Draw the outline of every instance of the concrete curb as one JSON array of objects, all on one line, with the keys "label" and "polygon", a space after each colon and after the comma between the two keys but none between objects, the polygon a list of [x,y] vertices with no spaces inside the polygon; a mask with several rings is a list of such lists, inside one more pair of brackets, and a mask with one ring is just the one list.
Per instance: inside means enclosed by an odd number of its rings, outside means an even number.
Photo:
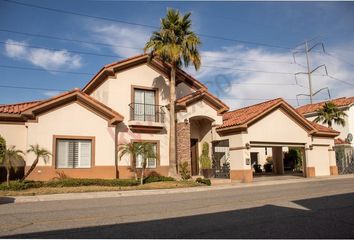
[{"label": "concrete curb", "polygon": [[14,203],[21,203],[36,202],[49,201],[72,200],[86,199],[107,198],[123,197],[142,196],[154,195],[169,194],[184,193],[199,192],[220,190],[229,189],[234,189],[265,186],[298,183],[310,182],[323,181],[328,181],[342,179],[354,179],[354,175],[342,175],[340,176],[321,177],[311,178],[288,179],[282,180],[268,180],[250,183],[231,183],[223,185],[197,187],[183,188],[169,189],[147,190],[132,190],[126,191],[104,192],[71,193],[57,194],[44,195],[32,196],[6,196],[9,197],[14,198]]}]

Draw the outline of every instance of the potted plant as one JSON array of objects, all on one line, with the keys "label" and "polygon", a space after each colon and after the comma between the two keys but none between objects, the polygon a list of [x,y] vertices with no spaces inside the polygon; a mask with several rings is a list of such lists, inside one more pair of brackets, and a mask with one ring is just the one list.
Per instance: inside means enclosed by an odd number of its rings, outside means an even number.
[{"label": "potted plant", "polygon": [[211,160],[209,156],[209,144],[206,142],[204,142],[202,148],[202,153],[199,158],[199,160],[201,168],[201,172],[204,177],[204,178],[208,178],[213,177],[214,173],[213,175],[212,163]]},{"label": "potted plant", "polygon": [[255,173],[262,173],[261,165],[259,164],[254,164],[253,167],[255,171]]},{"label": "potted plant", "polygon": [[272,172],[273,164],[273,162],[272,157],[267,157],[266,159],[267,163],[264,164],[264,166],[265,172],[270,173],[268,172]]}]

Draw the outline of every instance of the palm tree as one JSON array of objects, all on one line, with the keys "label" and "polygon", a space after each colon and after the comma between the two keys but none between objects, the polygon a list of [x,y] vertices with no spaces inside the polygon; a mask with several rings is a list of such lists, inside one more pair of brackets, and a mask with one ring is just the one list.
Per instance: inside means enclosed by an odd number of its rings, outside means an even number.
[{"label": "palm tree", "polygon": [[37,144],[35,145],[30,145],[30,147],[27,151],[27,153],[34,153],[35,155],[35,159],[30,168],[26,173],[21,180],[22,181],[26,179],[35,168],[38,163],[40,159],[44,159],[43,160],[46,164],[48,160],[51,155],[51,153],[47,150],[43,148],[42,148]]},{"label": "palm tree", "polygon": [[14,169],[16,172],[18,168],[17,168],[20,164],[20,162],[23,162],[23,151],[19,150],[16,149],[15,146],[13,146],[11,147],[6,149],[4,154],[3,161],[4,164],[6,169],[7,175],[6,179],[7,183],[7,186],[9,186],[10,177],[11,169]]},{"label": "palm tree", "polygon": [[[139,154],[139,149],[137,144],[130,142],[132,143],[120,144],[118,147],[118,152],[120,152],[119,157],[120,161],[122,157],[127,154],[133,156],[137,156],[135,155]],[[134,168],[135,180],[139,179],[138,178],[137,175],[136,168]]]},{"label": "palm tree", "polygon": [[[153,144],[152,144],[148,142],[137,142],[133,143],[128,143],[120,146],[120,158],[126,154],[131,154],[134,158],[139,155],[142,156],[140,183],[143,184],[144,176],[144,174],[147,162],[149,158],[156,158],[155,152],[154,149]],[[137,179],[137,174],[135,171],[135,175]]]},{"label": "palm tree", "polygon": [[154,32],[145,46],[144,50],[145,52],[149,51],[151,58],[155,56],[170,64],[171,68],[170,77],[170,136],[169,154],[170,164],[170,176],[177,176],[176,145],[175,107],[176,93],[175,87],[176,81],[175,82],[177,68],[182,66],[182,63],[186,68],[192,63],[197,71],[201,64],[201,60],[198,48],[200,46],[201,42],[199,38],[191,29],[191,18],[190,20],[191,13],[188,13],[182,16],[178,10],[168,9],[167,14],[161,21],[160,30]]},{"label": "palm tree", "polygon": [[326,102],[323,107],[317,110],[317,116],[314,120],[314,122],[319,123],[317,122],[322,122],[322,124],[327,124],[328,128],[332,128],[332,124],[333,122],[344,127],[345,125],[345,121],[344,117],[348,115],[344,112],[344,111],[340,109],[332,102]]}]

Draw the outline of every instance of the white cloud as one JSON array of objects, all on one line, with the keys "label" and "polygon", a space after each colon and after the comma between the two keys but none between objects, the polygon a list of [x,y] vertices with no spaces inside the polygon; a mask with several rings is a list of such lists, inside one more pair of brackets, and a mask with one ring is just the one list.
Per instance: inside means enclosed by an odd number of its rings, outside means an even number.
[{"label": "white cloud", "polygon": [[52,97],[57,95],[61,92],[59,91],[46,91],[42,92],[42,94],[48,97]]},{"label": "white cloud", "polygon": [[29,48],[25,42],[21,42],[15,41],[11,39],[7,39],[5,46],[5,54],[9,57],[15,59],[24,60],[36,66],[38,66],[44,69],[64,69],[62,68],[76,69],[82,66],[81,57],[78,55],[72,54],[65,50],[55,51],[43,49],[37,49]]},{"label": "white cloud", "polygon": [[[218,51],[202,51],[202,68],[197,72],[193,71],[192,68],[188,69],[198,79],[206,83],[210,90],[223,100],[232,108],[237,108],[264,101],[263,99],[270,99],[280,97],[285,98],[291,104],[296,106],[297,102],[295,99],[297,94],[309,94],[307,75],[299,75],[297,86],[293,74],[282,74],[264,73],[267,72],[277,72],[290,73],[303,72],[307,69],[301,66],[306,65],[305,56],[297,55],[297,63],[301,65],[293,64],[292,53],[286,52],[269,51],[262,48],[250,49],[240,45],[231,47],[225,47]],[[314,52],[311,56],[311,64],[313,67],[326,63],[329,75],[335,76],[336,78],[349,81],[354,73],[354,67],[325,55]],[[348,96],[352,96],[354,88],[328,77],[316,76],[316,74],[324,74],[324,70],[322,69],[313,74],[313,86],[314,92],[324,87],[329,87],[333,97]],[[323,92],[316,95],[314,99],[327,99],[327,94]],[[234,69],[246,69],[259,71],[239,71]],[[308,98],[306,98],[299,103],[302,104],[308,103]],[[224,68],[210,68],[207,66],[219,66]],[[332,49],[336,52],[340,52],[339,49]]]},{"label": "white cloud", "polygon": [[118,24],[89,24],[89,30],[93,33],[92,37],[97,41],[112,45],[116,45],[118,47],[111,46],[112,51],[122,57],[130,57],[139,54],[143,54],[143,48],[150,36],[151,32],[144,29],[140,27],[127,27],[126,25]]}]

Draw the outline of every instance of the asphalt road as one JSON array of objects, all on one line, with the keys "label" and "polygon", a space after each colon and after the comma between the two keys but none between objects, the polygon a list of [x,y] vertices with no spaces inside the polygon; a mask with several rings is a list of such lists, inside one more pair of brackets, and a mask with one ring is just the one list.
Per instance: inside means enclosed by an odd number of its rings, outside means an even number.
[{"label": "asphalt road", "polygon": [[157,195],[152,196],[56,201],[25,203],[6,203],[6,199],[2,199],[3,204],[0,204],[0,236],[8,238],[354,238],[354,178],[297,183],[268,186],[218,190],[201,192]]}]

